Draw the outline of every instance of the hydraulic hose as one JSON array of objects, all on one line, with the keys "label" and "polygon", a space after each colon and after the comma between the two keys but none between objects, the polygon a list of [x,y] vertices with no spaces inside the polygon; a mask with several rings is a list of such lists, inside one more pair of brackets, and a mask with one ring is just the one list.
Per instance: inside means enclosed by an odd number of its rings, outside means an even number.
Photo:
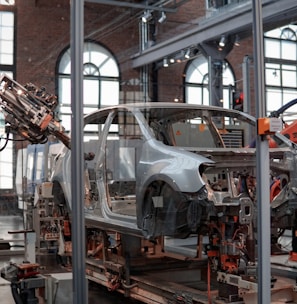
[{"label": "hydraulic hose", "polygon": [[271,112],[271,117],[275,117],[278,118],[280,114],[281,115],[284,112],[289,108],[297,103],[297,99],[293,99],[295,100],[292,100],[284,105],[282,107],[275,111]]}]

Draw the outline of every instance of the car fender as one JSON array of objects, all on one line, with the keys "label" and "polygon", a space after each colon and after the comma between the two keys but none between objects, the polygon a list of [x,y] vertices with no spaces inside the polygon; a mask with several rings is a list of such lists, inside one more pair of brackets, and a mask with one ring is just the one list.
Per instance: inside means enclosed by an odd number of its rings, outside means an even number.
[{"label": "car fender", "polygon": [[161,179],[169,184],[175,191],[196,193],[205,183],[199,171],[199,167],[203,165],[211,165],[215,162],[205,157],[176,147],[167,146],[155,140],[149,140],[144,144],[142,153],[137,170],[138,184],[140,192],[138,193],[140,198],[143,198],[143,194],[147,186],[154,181]]}]

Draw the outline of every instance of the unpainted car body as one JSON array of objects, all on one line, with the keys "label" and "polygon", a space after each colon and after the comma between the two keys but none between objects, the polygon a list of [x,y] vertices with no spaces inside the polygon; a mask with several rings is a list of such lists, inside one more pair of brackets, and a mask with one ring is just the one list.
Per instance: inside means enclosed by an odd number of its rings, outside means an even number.
[{"label": "unpainted car body", "polygon": [[[87,218],[130,229],[151,239],[161,235],[183,237],[203,229],[204,225],[216,212],[214,206],[222,203],[223,198],[237,197],[241,191],[236,183],[238,177],[254,171],[254,149],[245,148],[254,136],[255,118],[241,112],[215,107],[174,103],[163,103],[125,104],[101,109],[85,117],[84,138],[85,155],[96,155],[86,160],[85,181],[85,209]],[[58,156],[52,178],[56,202],[64,202],[71,210],[71,152],[66,146]],[[212,156],[213,150],[220,151],[218,159]],[[247,160],[245,165],[242,156]],[[248,150],[252,150],[251,154],[247,153]]]}]

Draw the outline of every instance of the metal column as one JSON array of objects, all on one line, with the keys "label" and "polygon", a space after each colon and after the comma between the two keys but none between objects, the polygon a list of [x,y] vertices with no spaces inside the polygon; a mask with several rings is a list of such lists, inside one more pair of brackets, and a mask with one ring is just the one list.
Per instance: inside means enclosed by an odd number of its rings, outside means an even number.
[{"label": "metal column", "polygon": [[[270,212],[269,189],[269,150],[268,141],[265,136],[257,135],[256,145],[257,185],[257,204],[258,212],[257,221],[258,225],[257,229],[258,259],[257,265],[258,273],[258,303],[265,304],[271,304],[271,274],[270,257],[271,253],[270,234]],[[264,74],[264,58],[262,12],[262,1],[258,0],[253,0],[253,31],[254,37],[253,41],[254,47],[255,71],[255,88],[256,114],[257,118],[265,117],[266,113],[265,109]]]},{"label": "metal column", "polygon": [[73,303],[76,304],[88,303],[87,289],[85,275],[85,239],[84,200],[84,184],[83,180],[84,174],[83,147],[83,56],[84,34],[84,1],[80,0],[72,0],[70,9],[71,15],[71,101],[72,116],[71,127],[72,134],[71,139],[71,182],[72,204],[72,245],[73,283]]}]

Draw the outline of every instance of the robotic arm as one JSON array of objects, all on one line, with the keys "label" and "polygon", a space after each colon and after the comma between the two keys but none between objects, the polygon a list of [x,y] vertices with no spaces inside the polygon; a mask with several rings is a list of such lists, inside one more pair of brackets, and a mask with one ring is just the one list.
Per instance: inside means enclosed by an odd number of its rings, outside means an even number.
[{"label": "robotic arm", "polygon": [[49,135],[54,135],[66,145],[70,150],[70,138],[65,134],[62,126],[58,120],[54,116],[54,111],[58,104],[57,97],[49,94],[43,89],[37,87],[30,83],[24,86],[23,86],[5,75],[0,78],[0,110],[4,113],[5,121],[11,129],[24,138],[32,143],[42,143],[46,142]]}]

